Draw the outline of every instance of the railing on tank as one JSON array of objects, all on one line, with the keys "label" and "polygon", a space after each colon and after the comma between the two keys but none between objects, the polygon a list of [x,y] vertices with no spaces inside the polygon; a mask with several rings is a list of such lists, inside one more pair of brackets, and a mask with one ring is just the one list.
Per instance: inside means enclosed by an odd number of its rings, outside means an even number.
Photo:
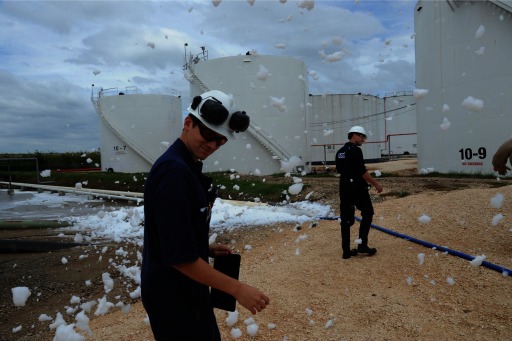
[{"label": "railing on tank", "polygon": [[187,58],[186,47],[189,45],[186,43],[184,44],[185,50],[185,63],[183,66],[183,70],[185,70],[193,68],[193,65],[197,64],[202,61],[207,61],[208,59],[208,50],[206,50],[204,46],[201,46],[202,52],[194,56],[192,53],[189,53],[188,60]]},{"label": "railing on tank", "polygon": [[[383,161],[388,161],[392,159],[402,158],[407,157],[413,157],[417,154],[409,152],[405,154],[404,153],[398,154],[390,152],[391,148],[391,138],[398,136],[417,135],[417,133],[399,133],[395,134],[390,134],[386,135],[386,140],[380,141],[369,141],[364,143],[368,145],[373,144],[377,144],[386,143],[388,147],[385,149],[380,150],[380,159]],[[320,165],[327,166],[335,164],[335,158],[333,157],[328,159],[327,155],[331,153],[328,152],[331,151],[334,153],[346,143],[344,141],[343,143],[325,144],[312,144],[311,146],[312,150],[311,154],[315,155],[313,152],[313,148],[323,148],[323,160],[314,160],[311,157],[311,165]]]}]

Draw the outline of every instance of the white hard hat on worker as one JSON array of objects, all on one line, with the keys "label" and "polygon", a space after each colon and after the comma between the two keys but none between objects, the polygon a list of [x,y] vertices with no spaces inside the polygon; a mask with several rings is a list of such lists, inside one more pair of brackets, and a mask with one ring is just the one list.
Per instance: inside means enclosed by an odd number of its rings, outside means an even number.
[{"label": "white hard hat on worker", "polygon": [[211,90],[193,98],[191,105],[186,110],[197,118],[208,128],[215,132],[228,138],[233,138],[235,132],[242,132],[246,131],[250,123],[250,119],[245,111],[236,110],[232,96],[224,93],[218,90]]},{"label": "white hard hat on worker", "polygon": [[361,126],[354,126],[349,130],[349,134],[353,133],[362,134],[365,139],[367,137],[365,129]]}]

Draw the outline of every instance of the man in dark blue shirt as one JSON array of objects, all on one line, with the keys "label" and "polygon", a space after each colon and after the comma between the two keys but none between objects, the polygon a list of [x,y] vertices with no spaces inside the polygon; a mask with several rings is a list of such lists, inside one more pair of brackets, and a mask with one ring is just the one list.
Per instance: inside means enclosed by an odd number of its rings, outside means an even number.
[{"label": "man in dark blue shirt", "polygon": [[[365,166],[362,150],[360,148],[367,138],[366,133],[364,128],[360,126],[354,126],[349,130],[348,137],[349,141],[341,148],[336,152],[336,170],[340,175],[339,190],[340,202],[341,232],[343,259],[348,259],[359,253],[364,253],[370,255],[376,254],[376,249],[368,247],[368,236],[374,212],[373,207],[369,193],[368,183],[374,186],[379,193],[383,192],[381,184],[370,175]],[[350,249],[350,228],[354,223],[355,208],[360,209],[362,218],[359,230],[359,237],[361,241],[357,249]]]},{"label": "man in dark blue shirt", "polygon": [[235,111],[231,97],[215,89],[196,97],[188,109],[190,114],[185,118],[181,135],[154,164],[147,178],[144,197],[145,229],[141,281],[142,301],[149,318],[154,337],[157,341],[180,340],[203,341],[220,340],[220,335],[211,303],[209,286],[234,296],[239,303],[254,314],[264,309],[269,302],[269,298],[257,289],[221,273],[210,266],[208,257],[218,257],[232,253],[228,245],[209,245],[209,228],[211,209],[215,197],[211,192],[211,179],[202,173],[202,162],[237,132],[243,132],[248,128],[250,120],[244,111]]}]

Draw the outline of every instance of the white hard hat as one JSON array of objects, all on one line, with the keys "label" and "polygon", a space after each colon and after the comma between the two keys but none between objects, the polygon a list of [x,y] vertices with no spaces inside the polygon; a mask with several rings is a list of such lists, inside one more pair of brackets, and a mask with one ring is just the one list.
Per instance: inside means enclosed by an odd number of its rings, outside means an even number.
[{"label": "white hard hat", "polygon": [[349,133],[359,133],[364,135],[365,136],[366,136],[366,132],[364,128],[360,126],[353,126],[349,131]]},{"label": "white hard hat", "polygon": [[250,123],[250,118],[245,112],[236,110],[234,104],[233,97],[218,90],[211,90],[193,98],[191,105],[186,110],[197,118],[208,128],[228,138],[233,138],[235,132],[242,132],[246,131]]}]

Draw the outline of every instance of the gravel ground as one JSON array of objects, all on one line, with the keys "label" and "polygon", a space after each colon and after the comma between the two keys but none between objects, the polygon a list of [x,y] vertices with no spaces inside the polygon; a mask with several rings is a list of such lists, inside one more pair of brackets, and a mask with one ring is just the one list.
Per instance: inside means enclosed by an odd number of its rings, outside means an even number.
[{"label": "gravel ground", "polygon": [[[239,328],[243,334],[239,340],[307,340],[512,340],[512,323],[509,315],[512,310],[511,278],[485,266],[473,266],[467,260],[372,229],[369,244],[379,249],[375,257],[358,256],[348,260],[341,260],[339,223],[335,220],[320,220],[314,224],[305,222],[298,230],[295,224],[280,223],[271,226],[253,227],[221,235],[217,241],[234,242],[234,248],[242,254],[241,280],[255,286],[269,295],[272,301],[267,309],[254,316],[240,306],[239,322],[232,328]],[[512,186],[510,181],[411,177],[380,178],[385,190],[379,196],[372,190],[376,214],[373,222],[379,226],[473,256],[482,255],[491,263],[508,269],[512,268]],[[119,259],[115,252],[121,245],[114,243],[62,250],[43,254],[0,254],[0,340],[52,340],[55,332],[48,327],[51,321],[39,322],[38,317],[43,313],[53,316],[60,310],[69,324],[74,320],[64,312],[73,294],[81,297],[82,301],[97,300],[105,295],[102,285],[85,286],[85,279],[100,284],[102,272],[115,273],[108,259]],[[152,340],[150,329],[144,320],[146,316],[139,301],[130,299],[122,278],[115,277],[115,290],[108,294],[109,301],[131,303],[132,310],[127,314],[116,308],[109,314],[97,317],[89,313],[92,334],[86,340]],[[310,198],[330,205],[337,211],[337,178],[307,178],[305,194],[314,191]],[[37,289],[25,307],[13,307],[10,287],[24,285]],[[223,339],[231,340],[231,328],[225,324],[226,312],[216,311]],[[248,336],[244,321],[252,316],[259,327],[257,337]],[[135,264],[140,246],[124,243],[124,247]],[[491,208],[490,199],[500,192],[505,198],[501,208]],[[432,219],[424,225],[417,220],[423,213]],[[504,217],[496,225],[492,223],[498,213]],[[61,261],[64,255],[71,260],[66,267]],[[357,238],[357,224],[352,230],[353,239]],[[418,254],[424,254],[424,263],[420,265]],[[12,329],[21,325],[22,329],[15,334]],[[395,172],[411,172],[416,170],[399,169]],[[252,245],[251,251],[245,251],[245,245]],[[268,324],[275,324],[275,329],[269,329]],[[108,245],[106,253],[101,252]]]}]

